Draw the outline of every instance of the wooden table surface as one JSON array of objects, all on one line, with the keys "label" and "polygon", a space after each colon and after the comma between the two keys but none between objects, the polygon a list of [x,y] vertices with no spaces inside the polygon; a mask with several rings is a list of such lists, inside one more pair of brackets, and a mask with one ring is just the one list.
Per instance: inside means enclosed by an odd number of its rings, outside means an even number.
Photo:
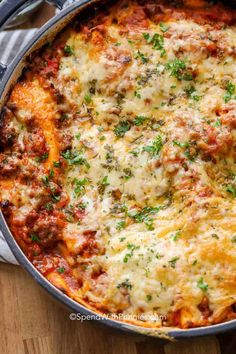
[{"label": "wooden table surface", "polygon": [[[0,354],[7,354],[232,354],[236,353],[236,333],[224,334],[214,337],[206,337],[181,341],[173,343],[165,343],[149,338],[122,333],[118,333],[107,327],[98,325],[93,322],[85,322],[73,321],[69,319],[69,312],[41,289],[21,267],[7,264],[0,263],[0,309],[1,313],[0,324]],[[38,27],[54,14],[54,9],[45,3],[39,10],[22,28]]]},{"label": "wooden table surface", "polygon": [[49,295],[37,284],[31,278],[20,266],[0,263],[0,287],[1,291],[0,302],[1,315],[0,324],[0,353],[3,354],[232,354],[236,352],[236,340],[233,334],[223,334],[217,337],[206,337],[181,341],[173,343],[163,343],[158,340],[129,334],[121,332],[116,332],[112,329],[103,325],[99,325],[93,322],[88,322],[73,321],[69,319],[70,312],[57,302]]}]

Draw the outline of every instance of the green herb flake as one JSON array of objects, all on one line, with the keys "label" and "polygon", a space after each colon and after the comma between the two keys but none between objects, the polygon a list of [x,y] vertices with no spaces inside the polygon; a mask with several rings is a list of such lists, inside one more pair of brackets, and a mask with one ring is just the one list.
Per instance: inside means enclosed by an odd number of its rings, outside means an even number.
[{"label": "green herb flake", "polygon": [[226,190],[229,194],[230,192],[235,199],[236,197],[236,188],[232,185],[228,185],[226,186]]},{"label": "green herb flake", "polygon": [[184,142],[182,143],[177,141],[173,141],[173,145],[177,146],[181,148],[189,148],[190,146],[189,142]]},{"label": "green herb flake", "polygon": [[179,232],[178,230],[177,232],[171,235],[171,239],[174,241],[177,241],[179,238],[181,234],[180,230]]},{"label": "green herb flake", "polygon": [[102,179],[101,184],[101,185],[106,186],[107,186],[111,183],[108,182],[108,176],[106,176]]},{"label": "green herb flake", "polygon": [[168,261],[171,267],[174,268],[175,268],[176,264],[176,262],[181,258],[179,257],[174,257]]},{"label": "green herb flake", "polygon": [[133,177],[133,174],[131,169],[130,168],[126,168],[123,170],[124,174],[123,178],[126,180],[131,179],[129,178]]},{"label": "green herb flake", "polygon": [[75,185],[74,191],[76,195],[77,196],[81,196],[85,191],[85,187],[88,183],[90,181],[86,178],[80,179],[80,180],[76,178],[74,178],[73,183],[74,187]]},{"label": "green herb flake", "polygon": [[57,270],[57,272],[61,274],[65,272],[65,268],[63,267],[59,267]]},{"label": "green herb flake", "polygon": [[44,207],[45,209],[49,211],[53,210],[53,204],[50,202],[48,202]]},{"label": "green herb flake", "polygon": [[133,255],[134,250],[136,250],[140,248],[140,246],[137,246],[133,244],[129,243],[127,245],[127,249],[129,250],[129,254],[128,252],[124,257],[123,260],[124,264],[125,262],[126,264]]},{"label": "green herb flake", "polygon": [[197,281],[197,285],[199,289],[200,288],[203,292],[206,292],[208,289],[208,284],[205,283],[202,277]]},{"label": "green herb flake", "polygon": [[136,157],[138,157],[139,152],[140,152],[138,148],[134,149],[128,152],[131,154]]},{"label": "green herb flake", "polygon": [[218,117],[214,125],[216,127],[220,127],[222,124],[220,119]]},{"label": "green herb flake", "polygon": [[120,123],[115,127],[114,132],[117,137],[124,137],[125,133],[129,131],[131,127],[130,123],[126,120],[127,121],[120,121]]},{"label": "green herb flake", "polygon": [[88,168],[90,168],[90,166],[86,159],[84,157],[81,152],[77,152],[76,150],[66,150],[66,151],[61,153],[62,157],[66,160],[68,161],[69,165],[83,165]]},{"label": "green herb flake", "polygon": [[153,45],[153,49],[160,51],[160,56],[163,57],[166,53],[166,52],[164,48],[164,39],[163,35],[156,33],[152,36],[148,33],[143,33],[143,36],[146,40],[148,44],[152,44]]},{"label": "green herb flake", "polygon": [[61,197],[60,195],[57,195],[53,193],[51,196],[53,202],[56,203],[60,201]]},{"label": "green herb flake", "polygon": [[134,120],[134,124],[137,126],[141,126],[148,118],[144,116],[139,115],[141,116],[136,116]]},{"label": "green herb flake", "polygon": [[55,168],[60,168],[61,166],[61,165],[60,161],[55,161],[54,160],[53,165]]},{"label": "green herb flake", "polygon": [[126,280],[119,284],[117,286],[118,290],[120,288],[125,288],[131,290],[132,288],[132,286],[129,280],[130,279],[126,279]]},{"label": "green herb flake", "polygon": [[149,302],[152,300],[152,295],[148,294],[146,296],[146,301]]},{"label": "green herb flake", "polygon": [[31,236],[31,241],[36,243],[40,243],[40,240],[37,234],[35,233],[31,233],[30,238]]},{"label": "green herb flake", "polygon": [[75,53],[74,54],[74,49],[70,46],[69,45],[65,45],[64,48],[64,50],[65,54],[70,55],[74,55]]},{"label": "green herb flake", "polygon": [[184,154],[187,158],[188,160],[192,162],[193,161],[197,158],[198,154],[198,152],[193,148],[191,148],[191,143],[187,142],[183,142],[173,141],[173,145],[177,146],[184,149]]},{"label": "green herb flake", "polygon": [[47,186],[49,183],[49,177],[45,175],[45,176],[42,177],[42,182]]},{"label": "green herb flake", "polygon": [[232,96],[235,92],[235,85],[233,83],[229,82],[228,81],[226,88],[226,93],[223,98],[224,98],[225,103],[229,102],[231,100]]},{"label": "green herb flake", "polygon": [[153,142],[152,145],[150,145],[143,147],[143,151],[148,152],[152,157],[157,156],[160,152],[164,144],[163,141],[162,137],[159,134]]},{"label": "green herb flake", "polygon": [[140,59],[143,64],[144,64],[148,63],[148,59],[143,53],[138,50],[138,51],[135,56],[135,59]]},{"label": "green herb flake", "polygon": [[39,163],[43,162],[48,159],[49,153],[47,152],[41,155],[42,156],[37,156],[35,159],[35,161]]},{"label": "green herb flake", "polygon": [[141,99],[141,94],[137,91],[135,91],[134,94],[134,96],[138,98],[139,99]]},{"label": "green herb flake", "polygon": [[236,235],[234,235],[231,240],[232,243],[236,243]]},{"label": "green herb flake", "polygon": [[150,231],[154,230],[153,223],[153,218],[151,218],[151,215],[158,213],[162,208],[163,207],[144,207],[143,209],[139,211],[135,210],[131,210],[127,215],[135,221],[133,222],[140,223],[144,223],[149,231]]},{"label": "green herb flake", "polygon": [[125,221],[121,221],[117,223],[116,228],[116,229],[120,231],[120,230],[124,229],[126,225]]},{"label": "green herb flake", "polygon": [[191,85],[191,86],[185,88],[184,90],[187,95],[187,97],[193,99],[194,101],[198,101],[200,100],[200,96],[196,95],[196,91],[195,87]]},{"label": "green herb flake", "polygon": [[170,76],[174,76],[175,77],[179,80],[189,81],[193,80],[193,76],[191,72],[187,69],[186,62],[177,58],[165,64],[165,68],[170,71]]},{"label": "green herb flake", "polygon": [[92,102],[92,98],[90,94],[87,94],[84,96],[84,100],[86,104],[90,104]]},{"label": "green herb flake", "polygon": [[81,138],[81,133],[77,133],[75,136],[77,140],[80,140]]},{"label": "green herb flake", "polygon": [[160,28],[163,33],[167,32],[168,31],[170,27],[165,24],[166,23],[160,22]]}]

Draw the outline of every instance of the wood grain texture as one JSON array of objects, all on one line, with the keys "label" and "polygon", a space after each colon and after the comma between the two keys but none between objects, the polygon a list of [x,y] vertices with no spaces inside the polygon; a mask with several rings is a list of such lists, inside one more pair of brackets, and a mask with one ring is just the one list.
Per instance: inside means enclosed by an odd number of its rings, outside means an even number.
[{"label": "wood grain texture", "polygon": [[[217,337],[211,337],[187,340],[174,343],[165,343],[152,339],[139,336],[114,332],[111,328],[89,322],[80,323],[69,319],[69,312],[47,294],[19,267],[11,265],[0,263],[0,308],[1,312],[0,327],[0,354],[7,354],[234,354],[236,350],[236,333],[221,335]],[[47,4],[43,4],[41,8],[22,28],[39,27],[54,14],[54,9]]]},{"label": "wood grain texture", "polygon": [[31,277],[23,271],[20,267],[7,264],[0,263],[0,287],[1,291],[0,302],[1,315],[0,326],[0,354],[7,354],[125,354],[231,354],[235,353],[236,343],[236,336],[233,334],[227,334],[217,337],[208,337],[181,341],[174,343],[169,343],[139,336],[114,331],[113,329],[93,322],[86,322],[72,321],[68,318],[70,312],[57,302],[35,283]]}]

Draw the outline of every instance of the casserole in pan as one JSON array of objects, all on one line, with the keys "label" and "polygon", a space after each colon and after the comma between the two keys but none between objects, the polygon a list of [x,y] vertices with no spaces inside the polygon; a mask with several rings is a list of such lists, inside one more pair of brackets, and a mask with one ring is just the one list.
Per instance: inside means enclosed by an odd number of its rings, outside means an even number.
[{"label": "casserole in pan", "polygon": [[[236,79],[235,75],[236,11],[219,2],[193,1],[130,1],[113,2],[78,2],[63,11],[44,26],[8,68],[2,67],[0,138],[0,174],[1,228],[11,249],[19,261],[41,285],[76,312],[100,315],[109,324],[116,327],[155,336],[182,337],[216,333],[235,328],[236,275],[235,202],[236,193],[235,174]],[[5,2],[0,21],[4,22],[12,9]]]}]

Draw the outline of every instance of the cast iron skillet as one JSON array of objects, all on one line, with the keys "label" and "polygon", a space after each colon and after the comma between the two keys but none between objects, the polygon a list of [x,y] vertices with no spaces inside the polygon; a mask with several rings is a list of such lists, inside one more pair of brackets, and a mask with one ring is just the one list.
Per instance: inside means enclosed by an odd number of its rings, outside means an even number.
[{"label": "cast iron skillet", "polygon": [[[104,323],[114,328],[137,334],[137,333],[155,337],[160,337],[170,339],[176,339],[201,336],[206,335],[211,335],[231,330],[236,329],[236,320],[232,320],[224,323],[204,327],[189,329],[174,329],[168,328],[164,330],[142,328],[134,325],[120,322],[111,319],[103,318],[70,298],[54,286],[45,278],[41,275],[26,257],[15,240],[9,229],[1,211],[0,212],[0,228],[11,250],[18,261],[25,270],[28,271],[35,280],[55,298],[65,305],[75,313],[93,317],[92,315]],[[10,89],[20,75],[28,55],[51,39],[66,25],[77,15],[85,17],[89,11],[90,15],[94,11],[96,7],[105,5],[98,0],[80,0],[63,10],[48,22],[38,31],[34,37],[16,57],[10,65],[6,66],[0,63],[0,111]],[[32,1],[24,0],[4,0],[0,7],[0,29],[9,19],[9,18],[24,8]],[[52,0],[49,2],[61,9],[66,0]],[[235,5],[234,0],[230,3]]]}]

